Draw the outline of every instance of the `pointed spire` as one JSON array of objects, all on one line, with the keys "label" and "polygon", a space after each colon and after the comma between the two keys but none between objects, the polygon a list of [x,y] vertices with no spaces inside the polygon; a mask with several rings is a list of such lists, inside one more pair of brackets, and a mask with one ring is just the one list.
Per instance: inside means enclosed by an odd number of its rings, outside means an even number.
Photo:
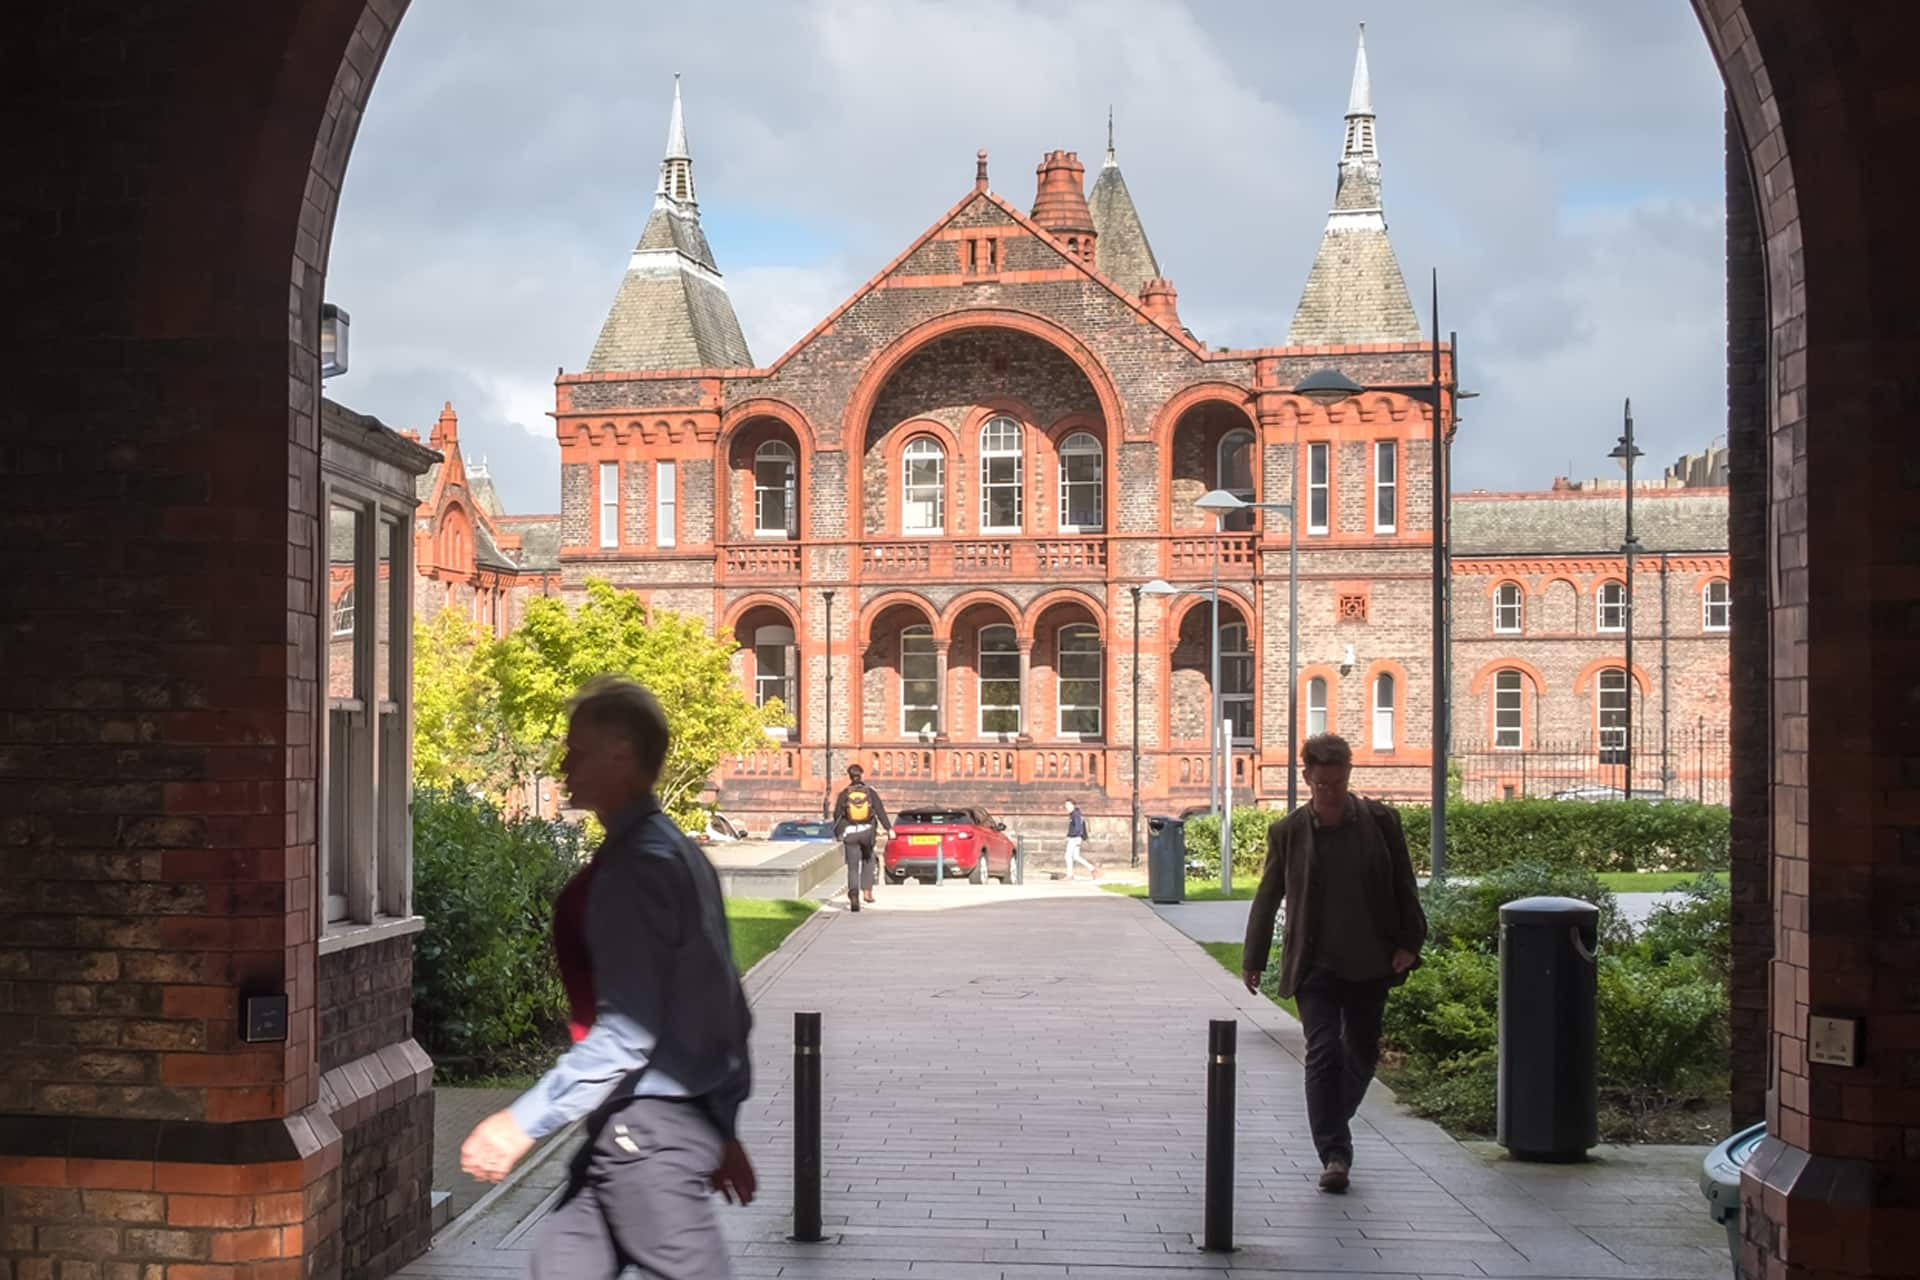
[{"label": "pointed spire", "polygon": [[673,96],[665,157],[669,159],[691,159],[685,127],[681,89],[681,75],[677,72],[674,77]]},{"label": "pointed spire", "polygon": [[1289,345],[1323,345],[1362,342],[1415,342],[1423,337],[1387,229],[1382,200],[1380,167],[1364,27],[1361,23],[1334,204],[1289,333]]},{"label": "pointed spire", "polygon": [[656,191],[656,204],[664,200],[678,205],[697,206],[680,86],[680,77],[677,72],[674,79],[674,93],[665,152],[661,164],[660,178]]},{"label": "pointed spire", "polygon": [[1086,199],[1096,233],[1095,266],[1098,271],[1119,286],[1140,295],[1144,286],[1162,275],[1116,159],[1113,126],[1113,110],[1109,106],[1108,141],[1105,162]]}]

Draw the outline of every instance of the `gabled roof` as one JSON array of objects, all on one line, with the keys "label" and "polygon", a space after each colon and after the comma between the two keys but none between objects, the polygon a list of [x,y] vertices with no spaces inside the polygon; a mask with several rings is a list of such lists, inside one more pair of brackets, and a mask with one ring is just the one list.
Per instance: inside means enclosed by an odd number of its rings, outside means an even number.
[{"label": "gabled roof", "polygon": [[[1531,555],[1620,555],[1625,522],[1623,491],[1597,491],[1456,495],[1451,504],[1451,553],[1456,557]],[[1651,491],[1636,491],[1635,532],[1642,553],[1725,551],[1728,547],[1728,499],[1725,490]]]},{"label": "gabled roof", "polygon": [[1101,273],[1137,296],[1146,281],[1160,277],[1161,273],[1115,155],[1110,115],[1108,145],[1103,166],[1088,196],[1088,202],[1096,232],[1095,264]]}]

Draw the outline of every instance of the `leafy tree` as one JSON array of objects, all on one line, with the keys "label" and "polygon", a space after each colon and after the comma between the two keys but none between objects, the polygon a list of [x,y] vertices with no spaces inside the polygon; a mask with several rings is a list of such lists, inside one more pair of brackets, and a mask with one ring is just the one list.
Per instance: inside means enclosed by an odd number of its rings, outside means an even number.
[{"label": "leafy tree", "polygon": [[463,786],[503,803],[516,785],[527,781],[536,754],[509,736],[501,711],[501,692],[495,671],[494,652],[496,643],[489,627],[447,607],[431,619],[417,623],[414,656],[414,775],[418,785],[439,788]]},{"label": "leafy tree", "polygon": [[564,741],[568,703],[582,684],[595,675],[614,674],[634,679],[656,694],[666,714],[673,745],[657,788],[660,803],[677,821],[692,821],[699,813],[698,796],[724,756],[750,750],[765,742],[764,729],[788,722],[785,708],[776,701],[757,708],[741,687],[731,659],[738,647],[730,633],[713,634],[701,620],[662,610],[647,610],[635,595],[595,579],[576,610],[553,598],[531,600],[520,628],[493,647],[493,670],[508,738],[538,752],[544,772],[557,772]]}]

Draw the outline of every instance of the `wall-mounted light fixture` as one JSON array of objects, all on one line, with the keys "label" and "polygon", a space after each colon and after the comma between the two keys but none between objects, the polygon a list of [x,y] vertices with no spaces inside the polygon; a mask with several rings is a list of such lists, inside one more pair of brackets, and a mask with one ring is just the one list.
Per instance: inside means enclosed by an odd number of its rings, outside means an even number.
[{"label": "wall-mounted light fixture", "polygon": [[345,310],[332,303],[323,303],[321,308],[320,327],[320,352],[321,374],[323,379],[343,374],[348,370],[350,316]]}]

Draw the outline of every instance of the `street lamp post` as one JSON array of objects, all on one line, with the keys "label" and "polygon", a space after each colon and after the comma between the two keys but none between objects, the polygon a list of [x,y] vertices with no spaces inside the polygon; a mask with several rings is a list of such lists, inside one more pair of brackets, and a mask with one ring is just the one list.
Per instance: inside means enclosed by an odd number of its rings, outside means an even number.
[{"label": "street lamp post", "polygon": [[1635,686],[1633,665],[1634,625],[1634,562],[1638,546],[1633,527],[1634,461],[1643,454],[1634,443],[1634,425],[1629,398],[1623,408],[1624,430],[1610,456],[1621,463],[1625,470],[1625,527],[1622,551],[1624,560],[1625,694],[1623,798],[1632,799],[1634,731],[1633,711]]},{"label": "street lamp post", "polygon": [[835,592],[830,589],[823,591],[825,610],[825,751],[823,767],[823,820],[831,820],[832,772],[833,745],[832,740],[833,676],[832,659],[832,609]]},{"label": "street lamp post", "polygon": [[[1298,522],[1294,502],[1258,502],[1244,500],[1222,491],[1213,491],[1198,501],[1203,504],[1210,502],[1226,510],[1263,510],[1283,513],[1289,522],[1289,614],[1287,712],[1288,764],[1287,805],[1289,812],[1298,805],[1297,669],[1298,639]],[[1221,498],[1232,499],[1233,506],[1224,508]]]},{"label": "street lamp post", "polygon": [[1140,734],[1140,650],[1141,620],[1140,615],[1142,587],[1137,584],[1130,587],[1133,613],[1132,712],[1131,752],[1132,760],[1130,865],[1138,867],[1140,859],[1140,831],[1142,816],[1140,788],[1141,761]]},{"label": "street lamp post", "polygon": [[[1214,651],[1212,668],[1214,682],[1212,699],[1214,714],[1211,736],[1217,739],[1221,731],[1220,701],[1218,691],[1218,588],[1178,588],[1162,579],[1154,579],[1138,589],[1141,594],[1171,598],[1192,595],[1210,599],[1213,605],[1215,624],[1212,647]],[[1220,833],[1221,879],[1222,893],[1230,895],[1232,888],[1230,831],[1223,819]],[[1210,786],[1210,804],[1213,799],[1213,792]],[[1209,749],[1218,749],[1216,743]],[[1214,812],[1219,815],[1220,811],[1217,807]]]}]

